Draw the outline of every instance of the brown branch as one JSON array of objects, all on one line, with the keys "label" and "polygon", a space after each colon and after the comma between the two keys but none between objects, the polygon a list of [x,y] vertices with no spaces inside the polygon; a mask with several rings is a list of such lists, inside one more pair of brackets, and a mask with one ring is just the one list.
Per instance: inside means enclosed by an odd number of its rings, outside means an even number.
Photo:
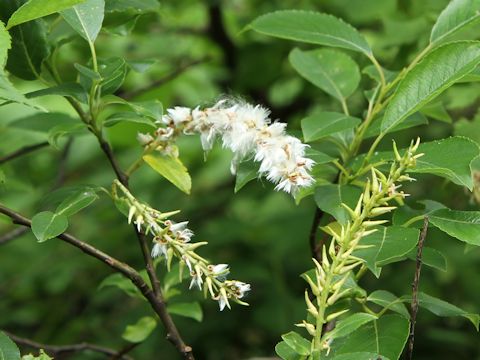
[{"label": "brown branch", "polygon": [[[88,255],[93,257],[103,262],[116,271],[128,278],[140,291],[150,304],[153,309],[158,315],[165,326],[167,331],[167,338],[187,360],[194,360],[191,347],[184,344],[176,327],[167,311],[167,307],[162,297],[156,296],[152,290],[135,269],[105,253],[89,244],[82,241],[67,233],[63,233],[56,237],[76,247]],[[0,212],[12,219],[14,223],[28,227],[31,227],[31,220],[0,204]]]},{"label": "brown branch", "polygon": [[2,164],[14,159],[30,153],[36,150],[40,149],[49,145],[49,143],[47,142],[43,142],[37,144],[26,146],[7,155],[0,158],[0,164]]},{"label": "brown branch", "polygon": [[1,236],[0,237],[0,245],[2,245],[6,243],[19,237],[24,234],[28,231],[28,228],[17,228],[8,232]]},{"label": "brown branch", "polygon": [[191,67],[210,61],[210,57],[207,56],[203,58],[184,63],[176,66],[175,70],[168,74],[162,77],[143,87],[126,92],[121,93],[118,95],[126,100],[129,100],[149,91],[156,88],[161,86],[177,77],[182,74]]},{"label": "brown branch", "polygon": [[406,356],[407,360],[411,360],[413,356],[414,339],[415,331],[416,318],[418,310],[418,290],[420,278],[421,269],[422,265],[422,256],[423,248],[428,228],[429,220],[428,216],[425,216],[423,226],[420,235],[417,248],[416,267],[414,278],[412,285],[412,299],[410,315],[411,315],[410,322],[410,330],[408,343],[408,347]]},{"label": "brown branch", "polygon": [[[121,350],[120,352],[113,349],[92,344],[84,342],[82,343],[67,345],[52,345],[39,343],[31,340],[14,335],[8,332],[4,331],[6,335],[12,339],[15,343],[31,348],[38,349],[42,349],[51,356],[55,357],[59,357],[63,355],[80,352],[90,351],[103,354],[107,356],[111,356],[115,359],[134,360],[131,356],[126,355],[126,353],[120,354]],[[130,344],[128,347],[130,351],[132,348]]]}]

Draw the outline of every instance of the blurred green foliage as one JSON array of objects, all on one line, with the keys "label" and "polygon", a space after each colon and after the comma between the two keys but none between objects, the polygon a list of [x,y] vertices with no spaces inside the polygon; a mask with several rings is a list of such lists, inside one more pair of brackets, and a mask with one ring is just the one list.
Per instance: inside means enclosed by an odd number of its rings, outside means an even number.
[{"label": "blurred green foliage", "polygon": [[[210,104],[222,94],[238,95],[271,108],[273,117],[288,123],[289,132],[300,130],[300,119],[319,111],[340,111],[339,104],[297,74],[288,61],[288,54],[294,44],[241,30],[257,16],[278,9],[310,9],[331,13],[347,20],[361,30],[386,68],[398,71],[428,43],[430,29],[447,0],[386,0],[260,1],[256,0],[162,2],[158,10],[146,6],[156,1],[145,1],[145,9],[122,8],[120,1],[107,0],[107,14],[96,44],[99,59],[121,57],[133,68],[115,94],[137,100],[159,100],[165,107]],[[311,268],[308,238],[315,205],[311,197],[296,205],[288,195],[274,192],[270,183],[259,181],[251,182],[234,195],[234,180],[229,172],[230,155],[217,145],[206,160],[196,137],[180,140],[180,156],[192,175],[192,195],[187,196],[146,166],[132,177],[131,185],[139,198],[164,211],[182,209],[178,219],[189,219],[199,241],[210,241],[201,253],[212,261],[230,264],[234,277],[253,284],[248,299],[250,307],[236,307],[231,311],[219,312],[216,303],[202,300],[201,294],[186,289],[189,284],[183,284],[179,301],[199,300],[204,311],[203,322],[173,315],[188,344],[192,346],[198,359],[241,359],[273,355],[275,345],[283,334],[304,317],[304,282],[299,275]],[[0,245],[0,328],[44,343],[59,344],[87,341],[115,348],[125,346],[121,336],[127,326],[151,314],[147,304],[112,287],[98,288],[103,279],[112,273],[107,267],[56,239],[39,244],[28,231],[19,238]],[[65,137],[58,139],[58,148],[50,146],[0,166],[0,195],[3,203],[30,217],[39,211],[54,210],[58,204],[54,191],[61,176],[64,187],[92,184],[109,187],[114,176],[94,137],[85,132],[85,136],[75,136],[64,162]],[[422,274],[421,290],[474,312],[480,303],[479,248],[468,248],[432,227],[426,244],[441,250],[447,259],[447,272],[425,266]],[[430,123],[395,135],[395,140],[403,147],[416,135],[427,141],[458,133],[479,141],[480,83],[459,83],[439,98],[437,106],[423,111]],[[104,194],[95,203],[71,218],[69,232],[141,269],[143,262],[132,230]],[[0,107],[0,157],[26,146],[48,140],[48,131],[60,116],[73,124],[77,117],[66,101],[57,96],[47,96],[35,101],[52,112],[32,117],[36,110],[16,104]],[[470,324],[460,318],[438,318],[425,311],[419,311],[416,333],[416,359],[480,359],[480,341]],[[408,192],[437,200],[451,208],[474,210],[479,206],[468,191],[441,179],[419,174],[417,182],[409,185]],[[124,168],[142,153],[136,139],[137,132],[149,130],[147,124],[121,123],[108,128],[108,137]],[[72,64],[85,64],[90,56],[87,45],[80,37],[65,43],[57,55],[62,79],[74,81],[77,73]],[[409,292],[415,266],[413,261],[395,264],[384,269],[380,279],[385,289],[400,294]],[[142,345],[131,351],[137,359],[176,359],[180,357],[161,335],[163,328],[158,326]],[[358,89],[350,99],[351,114],[359,116],[367,101]],[[67,38],[73,31],[63,22],[49,35],[53,38]],[[24,92],[40,89],[42,84],[15,79],[15,85]],[[379,286],[373,275],[367,275],[362,283],[371,291]],[[0,217],[0,235],[15,228],[6,218]],[[81,353],[71,359],[99,359],[103,357],[92,353]],[[360,55],[349,53],[363,68],[369,64]],[[298,44],[303,51],[316,47]],[[165,270],[163,265],[158,267],[163,277]],[[471,35],[478,38],[478,27]],[[386,150],[391,142],[384,140]]]}]

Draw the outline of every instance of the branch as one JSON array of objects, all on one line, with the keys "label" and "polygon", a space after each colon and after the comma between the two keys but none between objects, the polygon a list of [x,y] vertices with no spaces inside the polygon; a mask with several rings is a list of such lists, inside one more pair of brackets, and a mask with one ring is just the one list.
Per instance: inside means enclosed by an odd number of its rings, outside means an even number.
[{"label": "branch", "polygon": [[17,228],[8,232],[1,236],[0,237],[0,245],[2,245],[6,243],[19,237],[24,234],[28,231],[28,228]]},{"label": "branch", "polygon": [[[140,291],[150,304],[153,309],[158,315],[165,326],[167,331],[167,339],[181,352],[185,359],[190,360],[194,360],[192,353],[192,348],[184,343],[173,321],[167,311],[166,305],[162,297],[156,296],[152,290],[135,269],[105,253],[89,244],[82,241],[67,233],[64,233],[56,237],[76,247],[88,255],[93,257],[103,262],[116,271],[128,278]],[[0,204],[0,212],[12,219],[14,223],[28,227],[31,227],[31,220],[8,208]]]},{"label": "branch", "polygon": [[[90,351],[103,354],[107,356],[111,356],[116,359],[133,360],[133,358],[129,356],[124,353],[120,354],[123,350],[117,351],[109,348],[96,345],[84,342],[83,343],[67,345],[60,345],[62,346],[44,344],[33,341],[29,339],[24,338],[17,336],[5,331],[5,334],[10,338],[16,343],[24,346],[36,349],[42,349],[51,356],[55,357],[67,354],[79,352]],[[133,347],[129,344],[128,348],[130,351]]]},{"label": "branch", "polygon": [[165,84],[174,79],[183,73],[190,68],[197,65],[210,61],[210,57],[207,56],[203,58],[184,63],[177,66],[175,70],[161,78],[160,78],[144,87],[132,90],[128,92],[120,93],[119,96],[126,100],[130,100],[140,95]]},{"label": "branch", "polygon": [[309,241],[311,253],[312,257],[318,261],[321,262],[321,248],[317,242],[317,235],[319,226],[322,218],[324,214],[325,213],[316,206],[316,208],[309,236]]},{"label": "branch", "polygon": [[418,290],[421,270],[422,264],[422,255],[425,238],[426,238],[429,221],[428,216],[425,216],[422,231],[421,231],[418,243],[416,261],[416,269],[412,286],[412,300],[411,307],[410,330],[409,339],[408,343],[408,347],[406,357],[408,360],[412,360],[413,356],[414,339],[415,331],[416,318],[418,310]]},{"label": "branch", "polygon": [[20,157],[36,150],[40,149],[49,145],[49,143],[47,142],[41,142],[43,143],[33,144],[35,145],[26,146],[3,157],[0,158],[0,164],[2,164],[14,159]]}]

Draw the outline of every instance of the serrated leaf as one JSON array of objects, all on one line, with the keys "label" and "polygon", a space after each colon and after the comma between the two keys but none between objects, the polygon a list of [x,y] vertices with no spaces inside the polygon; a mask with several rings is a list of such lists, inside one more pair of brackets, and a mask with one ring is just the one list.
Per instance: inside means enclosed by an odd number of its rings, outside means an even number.
[{"label": "serrated leaf", "polygon": [[361,123],[360,119],[340,113],[330,112],[321,112],[303,119],[302,118],[301,124],[303,135],[306,142],[314,141],[348,129],[353,129]]},{"label": "serrated leaf", "polygon": [[381,127],[382,133],[386,133],[392,128],[403,121],[410,115],[425,105],[476,67],[480,61],[480,42],[460,42],[450,43],[437,48],[430,53],[419,63],[409,71],[405,77],[400,83],[396,91],[392,97],[385,112]]},{"label": "serrated leaf", "polygon": [[30,0],[25,3],[14,12],[10,18],[7,25],[7,29],[20,24],[55,13],[85,1],[86,0],[54,0],[56,1],[48,0]]},{"label": "serrated leaf", "polygon": [[[17,26],[10,30],[12,45],[8,54],[8,58],[6,68],[12,74],[24,80],[34,80],[38,78],[41,71],[41,66],[43,62],[49,55],[49,47],[47,46],[45,26],[37,20],[35,20]],[[5,23],[10,16],[19,8],[22,3],[17,0],[2,0],[0,3],[0,19]]]},{"label": "serrated leaf", "polygon": [[334,342],[332,348],[333,357],[354,352],[370,352],[376,354],[391,360],[397,360],[400,356],[407,340],[409,333],[409,321],[401,315],[394,314],[390,315],[384,315],[377,320],[373,320],[337,342]]},{"label": "serrated leaf", "polygon": [[142,157],[146,163],[153,169],[168,180],[178,188],[187,194],[190,194],[191,186],[191,179],[187,169],[179,159],[171,156],[157,155],[146,155]]},{"label": "serrated leaf", "polygon": [[100,82],[101,90],[102,95],[111,94],[120,88],[124,81],[127,73],[127,67],[125,59],[118,57],[115,57],[104,60],[99,66],[99,72],[103,80]]},{"label": "serrated leaf", "polygon": [[156,319],[152,317],[147,316],[140,319],[136,323],[132,325],[128,325],[122,335],[122,338],[130,342],[135,343],[139,343],[144,341],[153,331],[157,325]]},{"label": "serrated leaf", "polygon": [[430,223],[449,235],[470,244],[480,246],[480,211],[461,211],[446,209],[439,209],[430,214],[429,217]]},{"label": "serrated leaf", "polygon": [[167,305],[167,309],[170,314],[174,314],[193,319],[199,322],[201,322],[203,318],[203,312],[201,307],[198,302],[190,302],[188,303],[175,303]]},{"label": "serrated leaf", "polygon": [[315,201],[320,209],[330,214],[341,224],[345,224],[350,218],[347,210],[340,204],[344,203],[351,208],[354,208],[362,192],[359,188],[349,185],[329,184],[320,186],[315,189]]},{"label": "serrated leaf", "polygon": [[17,346],[16,345],[7,335],[0,331],[0,360],[20,360],[20,352]]},{"label": "serrated leaf", "polygon": [[432,119],[447,123],[452,123],[452,119],[441,102],[436,102],[428,104],[421,109],[420,110],[421,113],[427,116]]},{"label": "serrated leaf", "polygon": [[90,43],[93,43],[97,37],[100,31],[104,17],[104,11],[105,5],[104,0],[87,0],[81,4],[80,4],[61,12],[62,16],[69,25],[81,36]]},{"label": "serrated leaf", "polygon": [[277,354],[281,359],[286,360],[300,360],[304,357],[300,355],[293,349],[284,341],[280,341],[282,342],[277,343],[275,347],[275,350]]},{"label": "serrated leaf", "polygon": [[[387,132],[392,133],[404,130],[410,128],[423,125],[428,124],[428,119],[423,115],[419,112],[415,112],[407,117],[404,121],[399,123]],[[365,139],[379,135],[382,131],[381,130],[381,119],[379,119],[374,121],[367,129],[364,136]]]},{"label": "serrated leaf", "polygon": [[248,27],[260,33],[285,39],[335,47],[343,48],[363,53],[367,56],[372,56],[372,52],[370,46],[361,34],[354,28],[342,20],[331,15],[315,12],[292,10],[284,10],[270,13],[259,17],[252,22]]},{"label": "serrated leaf", "polygon": [[298,354],[300,355],[304,355],[305,356],[310,354],[310,346],[311,346],[310,342],[297,333],[292,331],[288,333],[281,336],[284,342]]},{"label": "serrated leaf", "polygon": [[[469,313],[462,309],[443,300],[434,297],[422,292],[418,292],[418,299],[420,307],[424,308],[438,316],[445,317],[455,317],[459,316],[467,319],[473,324],[477,331],[479,330],[480,316],[479,314],[475,314]],[[405,296],[401,298],[405,301],[410,302],[411,300],[411,296]]]},{"label": "serrated leaf", "polygon": [[417,152],[426,154],[418,159],[416,166],[411,172],[420,173],[429,173],[444,177],[459,185],[463,185],[472,191],[473,185],[473,180],[471,174],[471,169],[470,164],[474,158],[479,155],[479,149],[477,144],[468,138],[460,137],[452,137],[445,139],[421,144]]},{"label": "serrated leaf", "polygon": [[[443,271],[447,271],[447,262],[445,256],[439,251],[435,249],[428,247],[423,247],[422,254],[422,263],[427,266]],[[406,256],[410,259],[416,261],[417,253],[416,249],[414,249]]]},{"label": "serrated leaf", "polygon": [[353,255],[358,257],[364,260],[367,267],[378,277],[380,276],[380,267],[403,259],[416,245],[418,241],[419,231],[418,229],[393,226],[388,227],[379,227],[378,231],[361,239],[361,245],[371,245],[371,247],[354,251]]},{"label": "serrated leaf", "polygon": [[48,211],[44,211],[37,214],[32,218],[32,222],[31,227],[33,233],[39,242],[43,242],[50,239],[55,237],[63,233],[67,229],[68,225],[68,220],[66,216],[61,214],[56,214],[52,212]]},{"label": "serrated leaf", "polygon": [[365,313],[356,313],[345,318],[337,322],[336,326],[333,330],[328,333],[328,339],[336,339],[347,336],[356,330],[363,325],[378,318],[373,315]]},{"label": "serrated leaf", "polygon": [[324,49],[309,51],[303,51],[296,48],[290,52],[289,61],[298,73],[307,80],[315,85],[330,95],[343,102],[357,89],[360,81],[360,72],[357,64],[347,55],[339,51],[330,49]]},{"label": "serrated leaf", "polygon": [[55,213],[58,215],[62,214],[68,217],[78,212],[92,203],[99,197],[94,190],[90,188],[87,188],[72,194],[61,202],[56,209]]},{"label": "serrated leaf", "polygon": [[402,315],[409,320],[410,316],[409,312],[403,303],[402,299],[399,298],[393,294],[387,291],[383,290],[378,290],[373,292],[367,297],[367,301],[371,302],[375,304],[379,305],[392,311],[394,311]]},{"label": "serrated leaf", "polygon": [[474,22],[474,21],[479,19],[480,15],[480,0],[452,0],[439,16],[432,29],[430,40],[431,44],[437,44],[441,42],[457,32],[458,31]]}]

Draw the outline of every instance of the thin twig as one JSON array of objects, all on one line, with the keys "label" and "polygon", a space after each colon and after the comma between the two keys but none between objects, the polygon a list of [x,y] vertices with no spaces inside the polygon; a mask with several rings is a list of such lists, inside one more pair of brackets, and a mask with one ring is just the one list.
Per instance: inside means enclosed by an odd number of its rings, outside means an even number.
[{"label": "thin twig", "polygon": [[143,87],[126,92],[119,94],[119,96],[126,100],[129,100],[156,88],[157,88],[174,79],[185,72],[187,70],[192,67],[206,62],[210,60],[210,57],[206,57],[181,64],[176,67],[175,70],[162,77]]},{"label": "thin twig", "polygon": [[58,171],[54,186],[54,188],[58,188],[64,184],[66,175],[66,168],[68,156],[70,152],[73,141],[73,137],[70,137],[64,147],[60,155],[58,162],[59,163],[58,167]]},{"label": "thin twig", "polygon": [[124,355],[131,351],[132,350],[140,344],[141,343],[131,343],[126,346],[111,357],[110,360],[116,360],[124,358]]},{"label": "thin twig", "polygon": [[0,158],[0,164],[2,164],[14,159],[30,153],[36,150],[40,149],[49,145],[49,143],[47,142],[42,142],[40,143],[23,147],[22,148],[11,153]]},{"label": "thin twig", "polygon": [[[112,356],[116,359],[133,360],[131,356],[126,355],[125,353],[121,354],[116,350],[101,346],[84,342],[76,344],[66,345],[52,345],[39,343],[29,339],[23,338],[5,331],[4,331],[7,336],[12,339],[15,343],[31,348],[38,349],[42,349],[48,354],[55,357],[60,356],[71,353],[75,353],[79,352],[90,351],[103,354],[107,356]],[[120,357],[117,356],[120,354]]]},{"label": "thin twig", "polygon": [[0,245],[2,245],[21,236],[27,232],[28,230],[28,228],[17,228],[8,232],[1,236],[0,237]]},{"label": "thin twig", "polygon": [[[63,233],[56,237],[78,248],[87,254],[103,262],[116,271],[128,278],[140,291],[150,304],[153,309],[158,315],[165,326],[167,333],[167,338],[187,360],[194,360],[192,353],[192,347],[185,345],[170,315],[168,314],[166,305],[162,297],[156,296],[152,290],[135,269],[105,253],[89,244],[82,241],[67,233]],[[31,227],[31,220],[8,208],[0,204],[0,213],[6,215],[12,219],[14,223],[25,226]]]},{"label": "thin twig", "polygon": [[416,268],[414,278],[412,285],[412,295],[410,326],[410,332],[409,336],[407,352],[406,356],[407,360],[411,360],[413,356],[414,339],[415,331],[416,318],[418,310],[418,290],[421,270],[422,264],[422,256],[423,248],[428,228],[429,220],[428,216],[425,216],[422,231],[421,231],[418,243],[416,261]]}]

